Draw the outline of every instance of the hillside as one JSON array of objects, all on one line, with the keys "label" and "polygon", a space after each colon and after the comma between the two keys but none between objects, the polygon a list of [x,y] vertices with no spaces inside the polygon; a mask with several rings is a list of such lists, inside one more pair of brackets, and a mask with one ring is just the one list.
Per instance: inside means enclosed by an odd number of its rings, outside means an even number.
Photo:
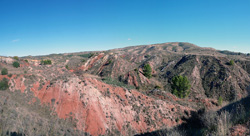
[{"label": "hillside", "polygon": [[[197,114],[202,115],[207,113],[200,113],[201,110],[212,111],[218,111],[227,107],[231,104],[248,98],[250,87],[250,56],[245,54],[226,51],[220,51],[210,48],[204,48],[188,43],[175,42],[173,43],[167,43],[148,45],[135,46],[104,51],[53,54],[45,56],[29,56],[20,58],[17,60],[11,57],[0,57],[0,69],[8,68],[8,75],[0,75],[0,80],[8,79],[9,88],[5,90],[0,90],[0,131],[1,135],[12,134],[41,135],[133,135],[146,133],[169,128],[176,128],[189,123]],[[190,94],[185,98],[180,98],[174,95],[171,87],[172,79],[178,75],[186,76],[190,82]],[[151,70],[150,72],[151,78],[145,76],[145,65],[149,64]],[[41,60],[51,60],[52,64],[45,65],[41,65]],[[20,67],[16,68],[11,64],[16,61],[20,63]],[[249,117],[249,108],[245,108],[247,112],[245,118]],[[241,124],[246,125],[250,120],[244,120]],[[218,100],[221,97],[223,101],[221,106]],[[239,124],[236,123],[229,128],[232,129]],[[246,133],[250,127],[246,127]],[[230,61],[235,62],[230,65]]]}]

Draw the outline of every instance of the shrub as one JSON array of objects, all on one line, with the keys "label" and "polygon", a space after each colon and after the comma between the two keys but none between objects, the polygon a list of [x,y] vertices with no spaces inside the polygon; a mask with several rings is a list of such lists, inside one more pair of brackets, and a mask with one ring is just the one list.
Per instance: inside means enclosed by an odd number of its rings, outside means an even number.
[{"label": "shrub", "polygon": [[19,57],[17,56],[12,57],[16,60],[19,60]]},{"label": "shrub", "polygon": [[235,63],[233,60],[230,60],[229,65],[233,66]]},{"label": "shrub", "polygon": [[14,62],[13,63],[13,67],[17,68],[20,67],[20,63],[16,61]]},{"label": "shrub", "polygon": [[66,56],[68,57],[72,57],[74,55],[71,54],[69,55]]},{"label": "shrub", "polygon": [[148,55],[143,56],[146,58],[150,58],[152,56]]},{"label": "shrub", "polygon": [[77,55],[81,57],[88,58],[89,56],[89,54],[83,54],[81,55]]},{"label": "shrub", "polygon": [[94,53],[90,53],[89,57],[87,58],[90,58],[94,56]]},{"label": "shrub", "polygon": [[83,63],[87,61],[84,59],[82,59],[81,62],[83,62]]},{"label": "shrub", "polygon": [[41,65],[51,65],[52,63],[52,61],[48,59],[46,60],[41,60]]},{"label": "shrub", "polygon": [[172,93],[180,98],[184,98],[188,96],[190,92],[189,90],[191,86],[189,81],[187,77],[186,76],[182,77],[184,76],[176,76],[172,79],[172,83],[171,86],[173,91]]},{"label": "shrub", "polygon": [[219,95],[218,101],[218,105],[221,106],[223,101],[223,98],[220,96]]},{"label": "shrub", "polygon": [[86,54],[78,55],[78,56],[86,58],[90,58],[95,55],[93,54],[95,53],[88,53],[90,54]]},{"label": "shrub", "polygon": [[102,81],[108,84],[115,85],[115,86],[124,87],[128,89],[134,89],[134,86],[131,86],[119,81],[120,80],[113,79],[110,77],[106,77],[102,79]]},{"label": "shrub", "polygon": [[226,136],[230,135],[230,129],[232,126],[231,118],[232,118],[229,112],[225,111],[222,111],[217,120],[217,128],[218,126],[217,131],[217,135],[220,136]]},{"label": "shrub", "polygon": [[4,67],[1,71],[2,76],[3,75],[7,75],[8,74],[8,70],[5,68]]},{"label": "shrub", "polygon": [[11,78],[12,76],[12,74],[8,74],[8,77]]},{"label": "shrub", "polygon": [[112,62],[112,60],[109,60],[107,64],[111,64]]},{"label": "shrub", "polygon": [[7,78],[3,78],[3,79],[4,80],[0,81],[0,90],[5,90],[9,87],[8,83],[8,79]]},{"label": "shrub", "polygon": [[249,110],[245,110],[247,109],[241,104],[237,104],[236,106],[235,104],[235,107],[232,112],[232,116],[234,116],[234,118],[232,118],[232,122],[235,124],[244,124],[248,121],[250,113],[249,114]]},{"label": "shrub", "polygon": [[151,66],[149,64],[145,64],[147,65],[144,65],[143,69],[143,73],[145,77],[150,78],[152,77],[152,73],[151,75],[152,70]]},{"label": "shrub", "polygon": [[69,69],[69,66],[67,65],[64,67],[67,69]]},{"label": "shrub", "polygon": [[178,117],[174,120],[177,122],[179,122],[179,118]]},{"label": "shrub", "polygon": [[225,136],[230,134],[230,129],[232,125],[231,118],[232,120],[232,117],[230,113],[226,111],[222,111],[219,115],[216,111],[208,111],[210,112],[206,112],[201,118],[202,123],[204,127],[202,131],[203,135],[212,135]]},{"label": "shrub", "polygon": [[210,133],[214,133],[217,129],[217,120],[218,116],[217,112],[211,111],[207,111],[209,112],[205,112],[203,115],[202,117],[201,115],[201,121],[204,127],[202,131],[203,135],[208,135]]},{"label": "shrub", "polygon": [[153,88],[157,89],[161,89],[162,88],[158,85],[157,85]]},{"label": "shrub", "polygon": [[27,59],[23,61],[27,62],[25,63],[28,63],[28,60]]}]

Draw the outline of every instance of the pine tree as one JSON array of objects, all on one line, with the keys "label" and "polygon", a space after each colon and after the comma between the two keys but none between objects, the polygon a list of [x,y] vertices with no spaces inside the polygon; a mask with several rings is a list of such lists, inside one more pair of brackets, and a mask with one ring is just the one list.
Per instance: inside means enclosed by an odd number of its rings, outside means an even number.
[{"label": "pine tree", "polygon": [[149,64],[145,64],[147,65],[144,65],[143,72],[144,76],[148,77],[146,78],[151,78],[152,76],[151,71],[152,73],[152,69],[150,65]]},{"label": "pine tree", "polygon": [[186,76],[182,77],[184,76],[175,76],[172,80],[172,84],[171,86],[173,91],[172,92],[172,93],[180,98],[184,98],[188,96],[190,94],[190,90],[189,90],[191,86],[189,81],[187,77]]}]

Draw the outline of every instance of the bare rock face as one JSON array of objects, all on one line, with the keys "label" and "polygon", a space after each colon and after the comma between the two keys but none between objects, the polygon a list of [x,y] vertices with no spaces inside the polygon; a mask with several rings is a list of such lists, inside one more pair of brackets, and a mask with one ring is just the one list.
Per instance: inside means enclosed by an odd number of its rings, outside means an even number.
[{"label": "bare rock face", "polygon": [[[67,81],[59,80],[52,84],[49,80],[42,85],[37,80],[30,89],[34,94],[40,100],[42,104],[50,105],[55,110],[59,117],[65,119],[71,117],[77,120],[77,128],[93,135],[117,134],[122,135],[131,135],[151,131],[165,127],[171,127],[182,123],[181,117],[184,115],[184,112],[189,115],[194,109],[182,106],[178,104],[155,99],[147,96],[135,90],[128,90],[124,88],[112,86],[93,78],[84,78],[81,80],[78,78],[71,78]],[[12,80],[15,84],[12,86],[16,90],[23,90],[22,81],[23,83],[24,78],[20,77]]]},{"label": "bare rock face", "polygon": [[8,64],[12,64],[14,61],[14,59],[7,57],[0,57],[0,62],[7,63]]}]

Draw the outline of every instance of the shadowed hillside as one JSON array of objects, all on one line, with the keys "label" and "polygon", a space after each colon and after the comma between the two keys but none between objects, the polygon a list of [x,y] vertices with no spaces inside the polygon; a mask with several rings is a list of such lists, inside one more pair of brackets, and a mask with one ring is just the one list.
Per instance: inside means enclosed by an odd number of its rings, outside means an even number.
[{"label": "shadowed hillside", "polygon": [[203,109],[196,112],[192,114],[191,118],[190,118],[184,123],[180,125],[173,128],[160,130],[136,135],[137,136],[177,136],[175,135],[191,136],[198,135],[196,136],[203,135],[231,135],[235,136],[242,135],[249,135],[250,131],[250,110],[249,105],[250,101],[250,97],[249,96],[247,97],[242,99],[236,102],[234,102],[230,104],[223,107],[217,111],[211,111]]}]

